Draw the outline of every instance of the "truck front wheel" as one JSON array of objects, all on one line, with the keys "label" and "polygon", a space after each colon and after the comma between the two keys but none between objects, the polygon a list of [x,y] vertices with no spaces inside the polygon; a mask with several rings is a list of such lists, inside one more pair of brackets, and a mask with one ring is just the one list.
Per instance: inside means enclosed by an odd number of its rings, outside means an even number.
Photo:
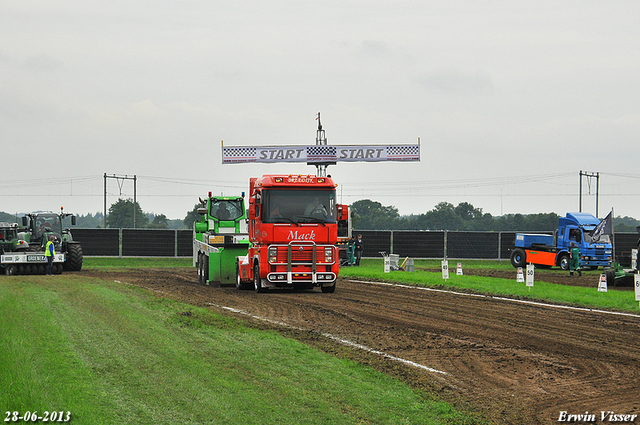
[{"label": "truck front wheel", "polygon": [[515,268],[525,267],[526,263],[526,252],[521,248],[515,248],[512,252],[510,258],[510,260],[512,264]]},{"label": "truck front wheel", "polygon": [[322,286],[321,289],[322,293],[334,293],[335,291],[336,286],[336,282],[334,281],[333,285],[329,286]]},{"label": "truck front wheel", "polygon": [[265,291],[265,290],[262,286],[260,274],[259,264],[255,264],[254,267],[254,288],[256,293],[260,293]]},{"label": "truck front wheel", "polygon": [[568,271],[569,269],[569,265],[570,259],[568,254],[564,253],[559,256],[558,261],[558,266],[564,271]]}]

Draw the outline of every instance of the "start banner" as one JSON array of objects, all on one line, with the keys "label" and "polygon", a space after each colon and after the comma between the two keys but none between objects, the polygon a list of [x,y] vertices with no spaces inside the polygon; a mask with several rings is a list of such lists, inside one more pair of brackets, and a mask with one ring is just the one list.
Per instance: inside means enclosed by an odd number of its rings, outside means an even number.
[{"label": "start banner", "polygon": [[245,146],[222,147],[222,164],[245,163],[269,163],[292,162],[321,163],[344,162],[369,162],[392,161],[420,161],[420,144],[416,145],[382,145],[360,146],[321,145],[299,146],[267,146],[263,147]]}]

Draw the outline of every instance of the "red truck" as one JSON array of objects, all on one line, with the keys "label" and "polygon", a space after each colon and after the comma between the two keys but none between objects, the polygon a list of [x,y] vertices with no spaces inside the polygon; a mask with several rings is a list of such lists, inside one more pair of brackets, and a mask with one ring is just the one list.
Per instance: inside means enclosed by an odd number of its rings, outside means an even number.
[{"label": "red truck", "polygon": [[311,288],[319,286],[323,293],[334,293],[339,269],[339,257],[337,248],[339,223],[347,223],[349,215],[348,206],[336,204],[336,185],[330,177],[307,175],[265,175],[258,178],[251,178],[249,190],[249,239],[251,243],[248,254],[237,258],[236,273],[236,285],[240,290],[252,286],[256,292],[263,292],[269,288],[282,287]]}]

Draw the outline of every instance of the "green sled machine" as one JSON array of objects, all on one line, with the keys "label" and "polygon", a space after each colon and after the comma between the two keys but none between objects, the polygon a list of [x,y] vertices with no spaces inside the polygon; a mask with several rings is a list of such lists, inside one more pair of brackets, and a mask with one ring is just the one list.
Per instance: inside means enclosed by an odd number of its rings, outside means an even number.
[{"label": "green sled machine", "polygon": [[197,211],[201,218],[194,223],[193,248],[193,264],[198,270],[198,283],[218,286],[223,285],[236,284],[236,257],[241,256],[246,256],[250,245],[247,227],[247,218],[244,200],[244,193],[239,197],[233,197],[213,196],[210,191],[206,200],[200,199],[201,206]]}]

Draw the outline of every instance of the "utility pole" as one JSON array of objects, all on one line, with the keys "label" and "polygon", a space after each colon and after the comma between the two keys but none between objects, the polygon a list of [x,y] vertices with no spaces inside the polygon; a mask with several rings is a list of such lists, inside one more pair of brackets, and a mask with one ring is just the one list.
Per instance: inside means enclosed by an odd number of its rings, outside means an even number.
[{"label": "utility pole", "polygon": [[123,176],[117,176],[114,174],[109,176],[104,172],[104,206],[103,227],[106,228],[107,204],[107,178],[111,178],[116,179],[120,190],[120,195],[122,195],[122,186],[125,180],[134,180],[134,187],[133,210],[133,227],[136,228],[136,207],[137,203],[136,199],[137,191],[137,176],[129,177],[127,175]]},{"label": "utility pole", "polygon": [[584,172],[580,169],[580,181],[579,188],[580,192],[579,197],[579,212],[582,212],[582,199],[583,189],[582,185],[583,177],[587,177],[587,182],[589,189],[590,194],[591,183],[591,179],[594,178],[596,179],[596,191],[595,216],[598,217],[599,192],[599,172],[595,173],[591,172]]}]

